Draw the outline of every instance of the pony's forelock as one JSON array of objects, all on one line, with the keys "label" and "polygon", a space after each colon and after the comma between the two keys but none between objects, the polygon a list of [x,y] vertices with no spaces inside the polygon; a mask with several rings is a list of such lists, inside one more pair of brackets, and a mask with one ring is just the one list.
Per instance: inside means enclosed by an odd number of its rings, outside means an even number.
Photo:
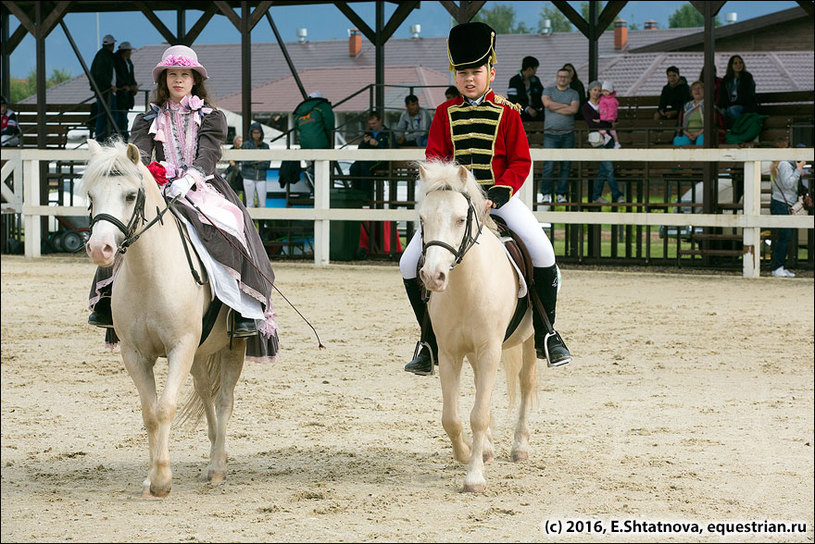
[{"label": "pony's forelock", "polygon": [[100,151],[93,153],[86,166],[82,181],[82,189],[87,192],[102,179],[111,176],[111,172],[131,178],[138,179],[142,178],[141,163],[135,164],[127,157],[127,145],[119,140],[114,140],[102,147]]},{"label": "pony's forelock", "polygon": [[451,190],[468,193],[477,210],[484,210],[485,193],[468,169],[466,180],[461,180],[459,172],[460,165],[453,161],[432,160],[422,164],[426,175],[421,179],[424,195],[437,190]]}]

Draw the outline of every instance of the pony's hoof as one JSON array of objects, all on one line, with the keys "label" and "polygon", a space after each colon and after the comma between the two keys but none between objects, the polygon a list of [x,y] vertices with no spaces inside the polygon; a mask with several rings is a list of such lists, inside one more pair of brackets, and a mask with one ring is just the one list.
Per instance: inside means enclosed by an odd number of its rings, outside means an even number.
[{"label": "pony's hoof", "polygon": [[217,485],[222,483],[226,480],[224,472],[211,470],[208,473],[207,479],[211,485]]},{"label": "pony's hoof", "polygon": [[522,451],[518,451],[516,452],[512,452],[511,457],[512,461],[515,462],[521,462],[529,460],[529,456],[528,452]]},{"label": "pony's hoof", "polygon": [[486,489],[486,483],[480,483],[466,484],[465,482],[463,490],[464,492],[477,493],[483,493]]},{"label": "pony's hoof", "polygon": [[172,487],[172,483],[171,482],[165,486],[150,485],[149,490],[151,495],[155,497],[164,497],[168,496],[170,492]]}]

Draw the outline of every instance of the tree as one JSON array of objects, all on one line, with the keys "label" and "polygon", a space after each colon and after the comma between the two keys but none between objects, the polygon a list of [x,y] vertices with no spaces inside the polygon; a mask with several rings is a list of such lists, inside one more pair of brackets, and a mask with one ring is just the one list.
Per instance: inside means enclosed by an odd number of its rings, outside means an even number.
[{"label": "tree", "polygon": [[[668,23],[668,28],[677,28],[700,27],[704,27],[704,16],[695,7],[690,4],[684,4],[669,16]],[[714,19],[714,26],[718,27],[722,24],[720,19],[717,15]]]},{"label": "tree", "polygon": [[[581,14],[586,21],[589,22],[589,2],[583,1],[585,2],[581,2],[580,7]],[[605,30],[613,30],[614,26],[612,21]],[[602,10],[604,6],[602,2],[598,9],[598,17]]]},{"label": "tree", "polygon": [[516,13],[514,7],[510,5],[496,4],[493,8],[481,8],[472,19],[473,22],[482,22],[488,24],[495,30],[496,34],[528,33],[529,29],[523,21],[515,24]]},{"label": "tree", "polygon": [[[36,71],[32,69],[26,78],[10,78],[10,95],[9,99],[11,103],[16,103],[24,99],[36,94]],[[50,88],[56,85],[72,78],[70,71],[66,69],[54,69],[51,76],[46,81],[46,88]]]},{"label": "tree", "polygon": [[541,10],[537,28],[538,32],[543,32],[543,22],[545,19],[549,19],[551,23],[551,32],[570,32],[574,31],[574,28],[566,17],[556,8],[550,3],[550,2],[546,2],[547,5]]}]

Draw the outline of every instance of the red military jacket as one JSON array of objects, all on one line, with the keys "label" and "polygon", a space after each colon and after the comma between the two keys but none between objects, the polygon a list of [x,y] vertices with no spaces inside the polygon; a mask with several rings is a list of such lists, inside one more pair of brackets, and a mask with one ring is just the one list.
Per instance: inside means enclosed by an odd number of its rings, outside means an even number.
[{"label": "red military jacket", "polygon": [[494,187],[508,187],[513,195],[520,189],[530,172],[531,164],[528,141],[520,118],[520,107],[490,90],[478,106],[471,106],[460,96],[437,106],[429,132],[426,159],[454,160],[470,169],[477,181],[487,189]]}]

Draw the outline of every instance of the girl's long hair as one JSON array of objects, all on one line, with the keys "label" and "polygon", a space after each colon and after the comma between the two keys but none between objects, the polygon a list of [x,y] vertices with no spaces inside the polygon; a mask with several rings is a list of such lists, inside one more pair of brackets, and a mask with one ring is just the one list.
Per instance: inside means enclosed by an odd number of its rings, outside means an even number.
[{"label": "girl's long hair", "polygon": [[[150,101],[158,106],[164,106],[170,98],[169,91],[166,80],[167,69],[160,73],[156,87],[153,91]],[[210,108],[216,108],[213,97],[209,93],[204,83],[203,77],[196,71],[192,70],[194,81],[191,94],[200,97]]]},{"label": "girl's long hair", "polygon": [[743,67],[739,75],[747,73],[746,64],[743,59],[740,55],[732,55],[728,61],[725,78],[730,79],[735,79],[735,73],[733,69],[733,63],[736,58],[741,59]]}]

